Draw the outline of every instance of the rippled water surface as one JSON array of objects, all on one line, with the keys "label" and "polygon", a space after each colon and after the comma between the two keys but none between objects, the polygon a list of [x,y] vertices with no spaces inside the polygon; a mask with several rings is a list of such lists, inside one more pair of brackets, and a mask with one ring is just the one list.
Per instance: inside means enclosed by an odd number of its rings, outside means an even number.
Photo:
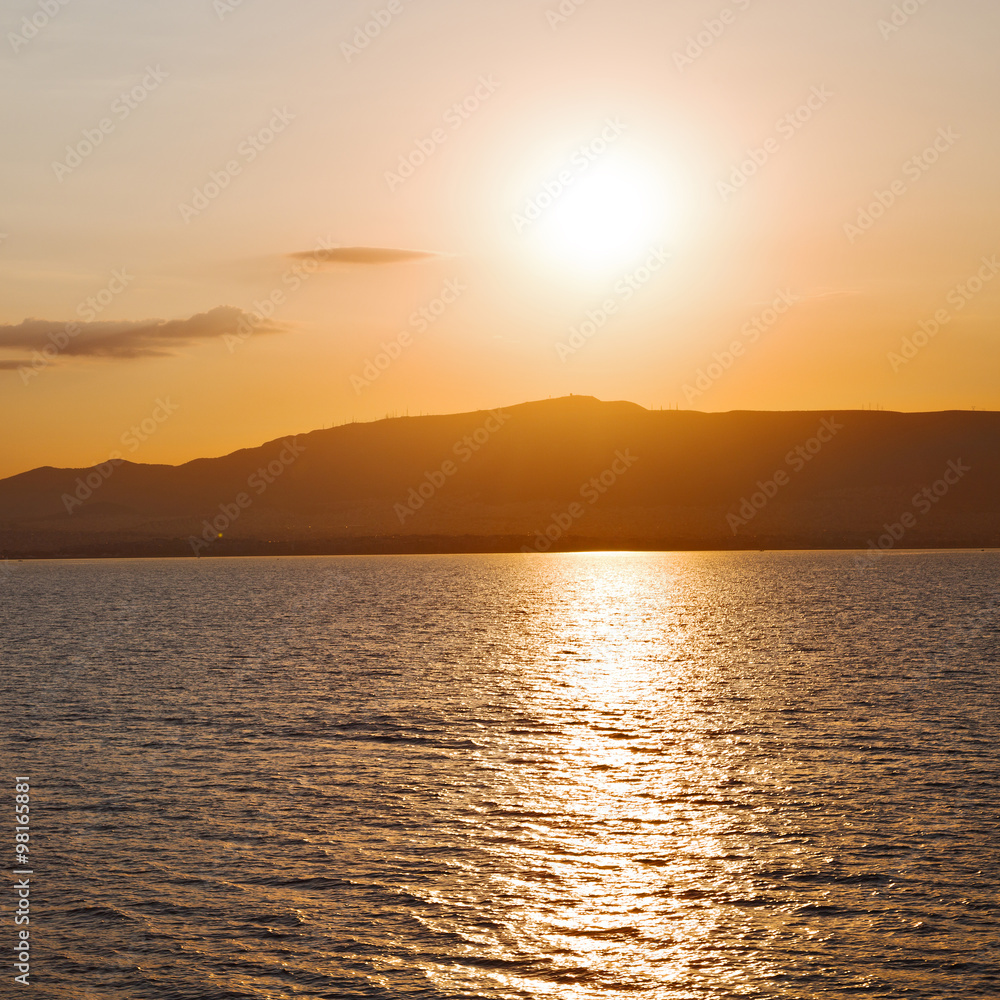
[{"label": "rippled water surface", "polygon": [[[14,773],[32,777],[34,995],[55,998],[457,998],[1000,997],[1000,554],[892,553],[862,572],[851,553],[646,554],[61,562],[9,564],[0,576],[5,813],[12,801]],[[0,996],[16,990],[5,958]]]}]

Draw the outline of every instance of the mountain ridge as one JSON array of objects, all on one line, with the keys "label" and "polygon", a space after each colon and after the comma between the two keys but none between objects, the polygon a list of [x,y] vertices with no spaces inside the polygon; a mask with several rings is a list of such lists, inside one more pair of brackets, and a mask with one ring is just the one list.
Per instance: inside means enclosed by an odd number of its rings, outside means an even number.
[{"label": "mountain ridge", "polygon": [[[16,555],[204,555],[299,551],[434,551],[490,549],[638,547],[701,548],[864,547],[909,513],[915,520],[892,547],[993,546],[1000,544],[994,499],[1000,486],[1000,412],[950,410],[920,413],[871,410],[725,411],[648,410],[635,403],[575,395],[456,414],[390,417],[294,434],[219,456],[172,465],[114,461],[82,469],[38,468],[0,480],[0,550]],[[914,504],[920,490],[947,487],[926,512]]]}]

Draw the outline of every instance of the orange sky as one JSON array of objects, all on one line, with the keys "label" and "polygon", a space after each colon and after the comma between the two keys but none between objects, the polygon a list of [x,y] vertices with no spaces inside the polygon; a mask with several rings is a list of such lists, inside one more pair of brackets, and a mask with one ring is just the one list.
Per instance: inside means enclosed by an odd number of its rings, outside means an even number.
[{"label": "orange sky", "polygon": [[472,0],[403,0],[282,5],[224,0],[129,7],[103,0],[65,5],[52,17],[35,0],[19,0],[4,10],[4,152],[0,190],[0,419],[0,477],[41,465],[88,466],[117,451],[133,461],[174,463],[349,419],[485,408],[570,392],[704,410],[881,407],[895,409],[1000,408],[997,321],[1000,314],[996,39],[1000,12],[994,0],[812,3],[754,0],[668,5],[647,0],[537,0],[503,5]]}]

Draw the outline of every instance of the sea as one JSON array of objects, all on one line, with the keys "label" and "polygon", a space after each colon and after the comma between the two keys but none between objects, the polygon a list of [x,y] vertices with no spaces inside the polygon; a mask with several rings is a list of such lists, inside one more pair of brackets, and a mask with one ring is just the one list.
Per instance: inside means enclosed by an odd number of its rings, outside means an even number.
[{"label": "sea", "polygon": [[[699,1000],[730,998],[1000,998],[1000,552],[609,553],[9,562],[0,565],[1,856],[0,996],[74,1000],[280,1000],[324,998]],[[30,988],[17,982],[15,868],[30,873]],[[30,787],[29,855],[15,854],[15,777]]]}]

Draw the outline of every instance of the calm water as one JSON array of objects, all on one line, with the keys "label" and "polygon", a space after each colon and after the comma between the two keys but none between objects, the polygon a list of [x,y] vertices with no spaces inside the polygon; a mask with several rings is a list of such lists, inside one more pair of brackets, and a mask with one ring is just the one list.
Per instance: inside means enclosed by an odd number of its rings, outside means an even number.
[{"label": "calm water", "polygon": [[[33,779],[33,995],[55,998],[621,998],[836,997],[951,998],[1000,996],[1000,553],[893,554],[861,573],[850,553],[422,557],[39,563],[0,567],[4,812],[9,815],[14,773]],[[10,921],[3,921],[1,996],[27,995],[10,980]]]}]

